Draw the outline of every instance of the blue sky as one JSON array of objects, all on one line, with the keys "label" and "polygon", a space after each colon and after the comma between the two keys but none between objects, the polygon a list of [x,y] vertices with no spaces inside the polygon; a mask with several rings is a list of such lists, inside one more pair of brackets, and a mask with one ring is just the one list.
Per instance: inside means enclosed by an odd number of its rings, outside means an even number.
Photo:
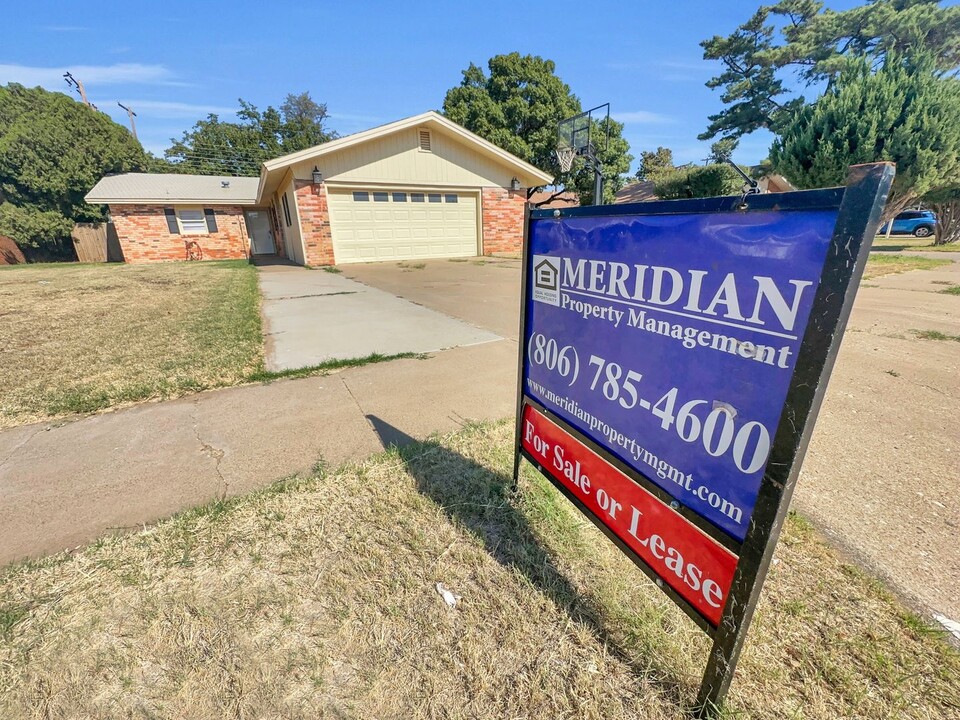
[{"label": "blue sky", "polygon": [[[662,145],[672,148],[678,162],[701,161],[710,145],[695,138],[706,127],[708,115],[722,108],[718,93],[703,86],[719,66],[703,60],[699,41],[715,34],[728,34],[757,8],[759,0],[647,2],[592,2],[586,15],[583,2],[509,3],[499,10],[491,3],[305,2],[130,2],[84,2],[82,12],[67,10],[67,3],[23,2],[7,28],[0,51],[0,84],[14,82],[72,93],[61,76],[67,69],[83,81],[90,99],[119,122],[128,122],[117,100],[136,110],[139,136],[146,149],[159,154],[196,121],[212,111],[229,120],[240,96],[261,108],[280,104],[287,93],[308,90],[314,99],[328,104],[331,127],[344,135],[441,106],[446,90],[460,82],[462,71],[471,61],[484,67],[492,55],[514,51],[554,59],[559,75],[587,107],[609,102],[615,117],[624,123],[633,154]],[[750,165],[765,158],[771,139],[765,132],[744,139],[734,158]],[[859,4],[851,0],[833,0],[829,6],[839,9]]]}]

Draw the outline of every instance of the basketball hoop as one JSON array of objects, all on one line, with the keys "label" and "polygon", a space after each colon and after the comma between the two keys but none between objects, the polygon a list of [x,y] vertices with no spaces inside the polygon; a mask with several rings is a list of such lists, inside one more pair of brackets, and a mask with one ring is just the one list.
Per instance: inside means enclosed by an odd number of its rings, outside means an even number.
[{"label": "basketball hoop", "polygon": [[574,159],[576,152],[573,147],[566,147],[562,148],[558,148],[555,152],[560,170],[564,173],[569,172],[572,168]]},{"label": "basketball hoop", "polygon": [[602,163],[597,155],[608,149],[610,126],[610,107],[607,103],[559,121],[558,128],[557,148],[555,152],[561,174],[569,173],[573,166],[574,157],[578,155],[584,158],[588,167],[592,169],[594,177],[594,204],[598,205],[602,203],[603,175]]}]

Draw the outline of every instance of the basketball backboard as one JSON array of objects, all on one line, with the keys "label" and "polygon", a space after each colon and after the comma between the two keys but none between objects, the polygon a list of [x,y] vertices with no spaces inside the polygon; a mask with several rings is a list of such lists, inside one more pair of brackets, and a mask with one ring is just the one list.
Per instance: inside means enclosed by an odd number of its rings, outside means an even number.
[{"label": "basketball backboard", "polygon": [[608,144],[610,105],[606,103],[563,120],[558,123],[558,139],[555,154],[561,173],[569,173],[573,167],[574,159],[578,155],[585,158],[594,175],[594,204],[601,204],[603,181],[603,169],[598,153],[606,149]]},{"label": "basketball backboard", "polygon": [[598,149],[605,149],[608,141],[608,123],[610,107],[608,103],[578,114],[560,121],[558,125],[558,140],[557,149],[561,151],[572,150],[575,154],[590,157],[594,155]]}]

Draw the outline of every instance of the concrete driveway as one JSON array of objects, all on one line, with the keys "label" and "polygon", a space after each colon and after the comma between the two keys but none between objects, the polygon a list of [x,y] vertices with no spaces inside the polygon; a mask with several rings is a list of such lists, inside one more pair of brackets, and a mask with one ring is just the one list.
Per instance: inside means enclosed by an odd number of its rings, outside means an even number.
[{"label": "concrete driveway", "polygon": [[422,261],[412,265],[389,263],[352,264],[341,267],[344,276],[426,307],[508,338],[517,339],[519,324],[520,261],[500,258],[471,258],[466,259]]},{"label": "concrete driveway", "polygon": [[424,353],[500,340],[500,335],[398,297],[392,292],[356,282],[336,273],[282,264],[272,264],[259,267],[259,281],[263,297],[262,310],[264,320],[265,362],[267,369],[275,371],[308,367],[327,361],[359,358],[374,354]]}]

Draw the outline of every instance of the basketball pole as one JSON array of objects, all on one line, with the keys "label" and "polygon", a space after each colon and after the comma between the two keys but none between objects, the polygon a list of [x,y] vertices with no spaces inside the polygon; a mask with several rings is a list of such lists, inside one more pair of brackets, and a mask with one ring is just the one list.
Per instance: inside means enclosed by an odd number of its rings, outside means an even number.
[{"label": "basketball pole", "polygon": [[594,205],[602,205],[603,183],[602,166],[596,158],[593,158],[593,168],[595,177],[594,190]]}]

